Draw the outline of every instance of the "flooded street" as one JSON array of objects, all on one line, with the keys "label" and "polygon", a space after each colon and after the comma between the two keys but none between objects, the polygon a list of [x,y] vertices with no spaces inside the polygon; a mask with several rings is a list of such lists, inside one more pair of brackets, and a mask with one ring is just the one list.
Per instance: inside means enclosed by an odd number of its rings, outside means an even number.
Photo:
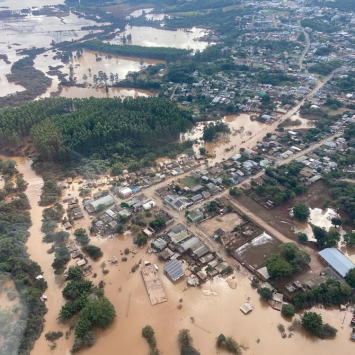
[{"label": "flooded street", "polygon": [[121,40],[122,36],[132,35],[132,40],[129,44],[151,47],[171,47],[198,50],[203,50],[208,46],[207,42],[198,41],[197,39],[207,34],[207,30],[194,27],[186,31],[181,29],[176,31],[164,30],[151,27],[147,27],[127,26],[124,32],[114,39],[106,42],[113,44],[122,44]]},{"label": "flooded street", "polygon": [[[244,353],[252,355],[273,355],[282,354],[301,355],[315,353],[322,343],[324,355],[332,355],[340,349],[342,354],[349,355],[353,352],[353,344],[349,338],[351,313],[332,310],[314,309],[322,314],[323,320],[338,328],[337,339],[324,341],[308,336],[302,333],[296,333],[292,338],[282,339],[277,327],[280,322],[287,327],[290,323],[282,318],[279,312],[274,310],[261,300],[256,290],[252,289],[245,272],[235,274],[236,288],[232,289],[224,278],[218,278],[198,288],[188,288],[183,280],[174,285],[163,273],[163,265],[154,254],[146,254],[145,249],[138,249],[137,255],[129,254],[127,263],[121,261],[122,253],[125,247],[133,248],[132,237],[105,239],[98,237],[91,237],[92,243],[101,247],[105,255],[98,261],[93,263],[93,273],[97,273],[97,279],[87,277],[96,284],[102,279],[106,283],[105,292],[115,307],[117,314],[116,322],[106,330],[99,332],[97,343],[91,348],[81,351],[82,354],[93,355],[110,353],[114,349],[119,348],[121,353],[129,355],[144,354],[148,352],[148,345],[141,335],[141,329],[147,324],[152,325],[155,330],[158,348],[164,354],[179,355],[177,336],[179,329],[186,328],[191,330],[195,347],[204,355],[226,353],[215,347],[215,338],[221,333],[234,336],[237,341],[250,349]],[[45,354],[49,352],[48,342],[44,339],[44,334],[49,331],[67,331],[70,326],[58,325],[56,319],[63,301],[60,288],[55,282],[51,265],[54,255],[45,253],[50,244],[43,244],[40,230],[42,209],[38,204],[42,180],[30,169],[30,160],[17,157],[18,169],[30,184],[26,192],[30,200],[32,208],[31,213],[33,225],[30,230],[31,234],[27,244],[31,258],[41,265],[49,287],[46,293],[48,297],[47,305],[49,310],[46,316],[45,329],[40,339],[36,343],[32,354]],[[130,273],[131,267],[140,260],[156,263],[159,267],[159,276],[169,301],[155,306],[151,306],[140,272]],[[64,337],[57,341],[57,348],[51,353],[59,355],[68,355],[73,341],[73,333],[67,341]],[[117,265],[107,266],[110,274],[103,276],[100,264],[106,262],[114,256],[119,260]],[[245,316],[238,308],[249,299],[254,311]],[[85,211],[85,218],[76,223],[72,232],[77,228],[88,227],[91,221]],[[78,196],[78,184],[74,183],[72,188],[65,192]],[[195,323],[191,323],[190,317],[195,317]],[[182,309],[178,309],[178,304],[182,304]]]}]

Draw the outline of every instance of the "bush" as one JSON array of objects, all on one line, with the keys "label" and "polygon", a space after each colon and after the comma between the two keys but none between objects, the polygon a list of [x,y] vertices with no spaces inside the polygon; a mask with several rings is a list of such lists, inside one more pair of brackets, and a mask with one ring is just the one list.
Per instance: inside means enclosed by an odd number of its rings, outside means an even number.
[{"label": "bush", "polygon": [[277,327],[280,332],[283,333],[285,332],[285,326],[282,324],[278,324],[278,326]]},{"label": "bush", "polygon": [[131,252],[130,251],[129,248],[125,248],[124,250],[124,254],[127,255]]},{"label": "bush", "polygon": [[284,304],[282,307],[281,311],[282,315],[284,315],[286,317],[293,317],[295,313],[295,309],[293,305],[291,304]]},{"label": "bush", "polygon": [[325,325],[324,323],[322,330],[320,334],[320,338],[324,339],[327,338],[333,338],[335,337],[337,333],[337,329],[333,327],[327,323]]},{"label": "bush", "polygon": [[224,334],[221,334],[217,337],[216,342],[217,346],[219,347],[223,345],[224,345],[224,344],[226,340],[226,336],[225,338]]},{"label": "bush", "polygon": [[49,332],[45,334],[45,337],[47,341],[54,341],[58,339],[63,336],[63,333],[59,331],[60,332]]},{"label": "bush", "polygon": [[293,208],[293,213],[295,217],[296,218],[301,221],[307,221],[310,215],[310,210],[308,206],[303,203],[298,203],[300,204],[296,204]]},{"label": "bush", "polygon": [[238,343],[237,343],[233,337],[227,337],[225,343],[225,347],[227,351],[233,354],[239,354],[240,352],[240,347]]},{"label": "bush", "polygon": [[81,280],[83,276],[83,272],[81,268],[77,266],[71,266],[70,268],[69,266],[67,280],[78,281],[80,281]]},{"label": "bush", "polygon": [[259,283],[259,280],[256,278],[254,276],[251,282],[251,286],[255,288],[258,287]]},{"label": "bush", "polygon": [[100,258],[103,254],[101,248],[92,245],[88,245],[84,247],[83,246],[83,250],[88,253],[89,256],[94,260],[96,260]]},{"label": "bush", "polygon": [[352,269],[346,274],[345,279],[348,284],[352,287],[355,288],[355,270],[354,268]]},{"label": "bush", "polygon": [[308,241],[308,237],[307,234],[303,233],[299,233],[297,234],[299,243],[302,243],[303,244],[307,242]]},{"label": "bush", "polygon": [[132,224],[130,228],[130,231],[133,233],[137,233],[139,232],[141,228],[138,226],[140,225]]},{"label": "bush", "polygon": [[89,244],[90,240],[90,239],[87,234],[85,229],[81,228],[76,230],[75,230],[74,234],[75,238],[75,240],[83,246]]},{"label": "bush", "polygon": [[306,312],[302,315],[301,319],[302,325],[306,331],[313,335],[319,335],[321,332],[323,327],[323,323],[322,316],[314,312]]},{"label": "bush", "polygon": [[138,264],[134,264],[136,265],[132,266],[131,270],[133,274],[139,267],[139,265]]},{"label": "bush", "polygon": [[188,329],[182,329],[179,331],[178,338],[179,342],[183,345],[181,346],[185,346],[187,347],[192,345],[193,340]]},{"label": "bush", "polygon": [[298,331],[302,328],[302,324],[300,320],[298,319],[293,319],[291,326],[288,327],[288,329],[290,332],[294,331]]},{"label": "bush", "polygon": [[271,299],[273,294],[272,293],[270,289],[266,288],[259,288],[257,291],[264,300],[268,300]]}]

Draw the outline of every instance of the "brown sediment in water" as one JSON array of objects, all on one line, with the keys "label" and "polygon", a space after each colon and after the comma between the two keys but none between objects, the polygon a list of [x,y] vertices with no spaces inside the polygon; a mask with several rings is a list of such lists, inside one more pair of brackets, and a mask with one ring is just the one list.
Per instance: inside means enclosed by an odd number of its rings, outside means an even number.
[{"label": "brown sediment in water", "polygon": [[[120,353],[130,355],[143,354],[149,352],[146,342],[141,336],[141,329],[149,323],[155,330],[158,347],[164,354],[179,355],[177,336],[179,329],[186,328],[191,330],[195,347],[203,354],[214,354],[221,350],[215,348],[215,338],[221,333],[232,336],[249,349],[247,353],[254,355],[267,355],[284,354],[299,355],[310,354],[319,350],[319,344],[327,344],[321,349],[325,355],[332,355],[341,349],[342,354],[350,355],[354,347],[349,338],[351,313],[334,310],[314,309],[322,314],[324,320],[339,329],[336,340],[322,341],[298,332],[290,339],[282,339],[276,325],[282,323],[287,327],[290,323],[282,318],[280,314],[260,299],[259,295],[250,287],[250,282],[244,273],[235,273],[236,289],[231,288],[224,278],[218,278],[200,287],[187,288],[184,279],[174,284],[163,273],[163,265],[154,254],[147,254],[145,249],[137,248],[137,255],[129,254],[127,263],[121,261],[124,248],[133,248],[132,237],[104,239],[100,237],[91,237],[91,243],[101,247],[105,255],[99,261],[93,263],[93,271],[99,275],[96,279],[88,278],[97,284],[101,279],[106,282],[105,293],[114,305],[117,313],[117,319],[108,329],[98,332],[98,341],[92,348],[84,349],[81,353],[89,355],[107,354],[118,348]],[[49,348],[44,336],[47,331],[68,330],[69,325],[58,325],[56,319],[63,301],[60,288],[55,282],[52,268],[53,254],[47,254],[48,245],[42,243],[41,222],[42,208],[37,205],[43,180],[30,169],[31,160],[21,158],[15,158],[18,164],[18,169],[29,183],[27,193],[32,207],[31,214],[33,225],[30,230],[31,234],[27,244],[31,258],[40,264],[49,286],[46,292],[48,311],[43,334],[35,344],[32,354],[46,354]],[[159,305],[151,306],[140,272],[130,273],[131,269],[139,260],[152,262],[159,266],[158,274],[164,288],[168,301]],[[57,341],[57,346],[51,354],[68,354],[73,342],[73,333],[67,341],[64,337]],[[88,228],[91,222],[89,217],[85,212],[85,218],[77,221],[72,231],[81,227]],[[238,308],[248,300],[255,309],[245,316]],[[100,265],[105,260],[110,274],[103,276]],[[78,183],[65,193],[78,194]],[[119,261],[117,265],[109,265],[108,262],[115,255]],[[191,323],[191,316],[196,320]],[[177,308],[181,303],[182,309]],[[260,338],[260,343],[255,342]]]}]

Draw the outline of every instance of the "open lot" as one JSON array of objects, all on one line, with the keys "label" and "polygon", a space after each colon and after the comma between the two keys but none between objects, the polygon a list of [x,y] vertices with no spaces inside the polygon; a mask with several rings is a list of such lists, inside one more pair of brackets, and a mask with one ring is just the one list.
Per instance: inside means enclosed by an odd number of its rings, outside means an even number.
[{"label": "open lot", "polygon": [[167,301],[166,295],[162,284],[159,278],[157,271],[153,265],[149,265],[151,266],[146,266],[142,268],[142,275],[148,294],[151,304],[153,305],[165,302]]},{"label": "open lot", "polygon": [[262,267],[270,256],[274,254],[278,254],[279,248],[278,248],[281,242],[264,232],[259,236],[255,238],[251,241],[243,245],[232,252],[232,255],[239,261],[243,263],[256,269]]},{"label": "open lot", "polygon": [[267,209],[246,195],[244,194],[237,198],[238,203],[246,207],[250,211],[286,237],[296,241],[298,236],[292,230],[294,224],[293,220],[290,216],[290,211],[295,204],[302,202],[306,204],[311,208],[323,208],[324,202],[331,199],[325,182],[320,180],[309,187],[309,188],[304,194],[297,196],[291,201],[285,203],[270,210]]},{"label": "open lot", "polygon": [[198,181],[192,177],[191,176],[187,176],[183,178],[180,181],[180,182],[188,187],[192,187],[196,185],[197,185]]},{"label": "open lot", "polygon": [[222,216],[216,216],[201,223],[199,226],[207,235],[212,236],[213,236],[214,232],[215,231],[220,228],[224,230],[225,232],[230,231],[236,226],[243,223],[243,221],[241,217],[236,213],[228,213]]}]

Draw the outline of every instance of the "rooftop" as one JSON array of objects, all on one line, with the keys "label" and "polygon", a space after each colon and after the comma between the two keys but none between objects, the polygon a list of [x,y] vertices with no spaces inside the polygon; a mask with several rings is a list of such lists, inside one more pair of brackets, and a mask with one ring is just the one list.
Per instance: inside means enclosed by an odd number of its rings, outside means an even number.
[{"label": "rooftop", "polygon": [[164,266],[164,272],[168,274],[168,275],[173,281],[177,281],[179,279],[183,276],[184,276],[184,271],[182,265],[178,260],[174,259],[172,260],[171,260],[166,264]]},{"label": "rooftop", "polygon": [[355,264],[350,260],[336,248],[328,248],[323,250],[318,253],[332,268],[342,276],[345,277],[348,272],[352,269],[355,268]]}]

